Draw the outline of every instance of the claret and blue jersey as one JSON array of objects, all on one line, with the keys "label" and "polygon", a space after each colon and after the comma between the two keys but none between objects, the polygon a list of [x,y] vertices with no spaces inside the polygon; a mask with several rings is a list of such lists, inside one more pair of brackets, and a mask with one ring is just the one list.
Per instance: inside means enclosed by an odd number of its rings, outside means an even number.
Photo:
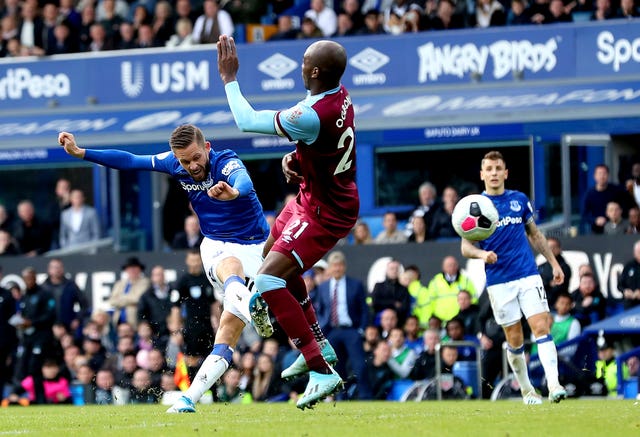
[{"label": "claret and blue jersey", "polygon": [[227,149],[217,152],[213,150],[209,151],[210,171],[205,180],[197,183],[180,164],[171,151],[155,155],[134,155],[127,152],[115,150],[97,150],[87,149],[84,159],[121,170],[150,170],[168,174],[177,180],[186,193],[199,220],[202,234],[209,239],[245,244],[255,244],[265,241],[268,236],[269,230],[262,207],[252,186],[248,193],[230,201],[221,201],[208,196],[207,191],[217,182],[224,181],[232,186],[239,175],[246,174],[246,168],[235,152]]},{"label": "claret and blue jersey", "polygon": [[483,192],[482,194],[490,198],[493,202],[499,214],[499,221],[495,232],[486,240],[479,242],[480,247],[484,250],[494,251],[499,258],[495,264],[485,264],[487,286],[508,282],[525,277],[538,274],[536,263],[526,233],[525,226],[528,221],[533,219],[533,209],[529,200],[524,193],[513,190],[506,190],[503,194],[495,196]]}]

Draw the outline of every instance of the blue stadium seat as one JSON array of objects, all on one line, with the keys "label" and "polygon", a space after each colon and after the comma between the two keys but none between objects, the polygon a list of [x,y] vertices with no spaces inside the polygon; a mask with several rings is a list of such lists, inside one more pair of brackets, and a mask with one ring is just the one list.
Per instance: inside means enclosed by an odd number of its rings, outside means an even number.
[{"label": "blue stadium seat", "polygon": [[467,386],[471,387],[472,391],[472,396],[476,397],[481,394],[480,389],[478,383],[478,379],[477,374],[478,366],[476,361],[457,361],[454,365],[452,370],[454,375],[459,377]]},{"label": "blue stadium seat", "polygon": [[624,398],[627,399],[635,399],[638,394],[638,376],[634,376],[622,381]]},{"label": "blue stadium seat", "polygon": [[590,21],[591,16],[593,12],[587,11],[576,11],[571,13],[574,22],[579,22]]},{"label": "blue stadium seat", "polygon": [[414,381],[407,379],[402,379],[394,381],[394,382],[391,390],[387,397],[387,400],[396,401],[400,401],[404,393],[414,385]]}]

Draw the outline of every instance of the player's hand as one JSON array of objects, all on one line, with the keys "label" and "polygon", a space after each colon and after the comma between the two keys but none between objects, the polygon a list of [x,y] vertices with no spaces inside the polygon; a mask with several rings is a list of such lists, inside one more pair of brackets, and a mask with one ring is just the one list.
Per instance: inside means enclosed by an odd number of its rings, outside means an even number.
[{"label": "player's hand", "polygon": [[240,194],[238,189],[234,188],[225,182],[224,181],[220,181],[210,188],[207,193],[210,197],[219,200],[226,201],[236,199]]},{"label": "player's hand", "polygon": [[493,264],[497,262],[498,258],[497,254],[495,252],[491,251],[484,251],[482,257],[483,261],[487,264]]},{"label": "player's hand", "polygon": [[64,147],[66,153],[76,158],[83,159],[85,155],[85,149],[78,147],[73,134],[66,132],[60,132],[58,136],[58,143]]},{"label": "player's hand", "polygon": [[217,46],[217,52],[218,70],[222,81],[225,85],[236,80],[236,75],[239,68],[239,61],[237,55],[237,51],[233,37],[230,37],[226,35],[220,35],[219,40],[216,44]]},{"label": "player's hand", "polygon": [[553,269],[553,276],[552,285],[559,285],[563,283],[564,281],[564,273],[560,267],[559,266]]},{"label": "player's hand", "polygon": [[595,219],[595,224],[600,227],[604,226],[606,224],[607,220],[607,218],[602,216],[600,216]]},{"label": "player's hand", "polygon": [[294,184],[298,184],[303,183],[304,179],[297,171],[299,167],[295,152],[295,151],[287,154],[283,156],[282,163],[282,170],[285,176],[287,183]]}]

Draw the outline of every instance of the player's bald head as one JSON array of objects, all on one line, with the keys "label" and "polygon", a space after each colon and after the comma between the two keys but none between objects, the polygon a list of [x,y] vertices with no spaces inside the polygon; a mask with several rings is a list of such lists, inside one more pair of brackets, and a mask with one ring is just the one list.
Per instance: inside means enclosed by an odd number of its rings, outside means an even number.
[{"label": "player's bald head", "polygon": [[325,83],[337,86],[346,68],[347,58],[346,51],[342,45],[334,41],[326,40],[323,40],[312,43],[308,48],[306,52],[312,65],[321,69],[321,80]]}]

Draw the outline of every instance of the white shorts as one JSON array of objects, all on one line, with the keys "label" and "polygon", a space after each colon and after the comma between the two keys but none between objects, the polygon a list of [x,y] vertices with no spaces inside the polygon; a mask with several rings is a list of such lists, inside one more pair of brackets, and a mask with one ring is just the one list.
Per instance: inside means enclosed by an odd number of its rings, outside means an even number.
[{"label": "white shorts", "polygon": [[246,324],[250,323],[236,306],[237,299],[226,299],[224,292],[224,285],[215,273],[220,262],[224,259],[232,256],[237,258],[241,261],[245,276],[251,280],[255,278],[258,270],[262,263],[262,252],[264,243],[254,244],[242,244],[212,240],[205,237],[200,246],[200,251],[204,270],[210,282],[217,290],[222,298],[224,310],[234,314]]},{"label": "white shorts", "polygon": [[509,326],[519,322],[523,314],[527,318],[540,313],[549,312],[549,308],[547,299],[542,280],[539,275],[534,275],[505,283],[497,284],[487,287],[491,304],[496,322],[502,326]]}]

